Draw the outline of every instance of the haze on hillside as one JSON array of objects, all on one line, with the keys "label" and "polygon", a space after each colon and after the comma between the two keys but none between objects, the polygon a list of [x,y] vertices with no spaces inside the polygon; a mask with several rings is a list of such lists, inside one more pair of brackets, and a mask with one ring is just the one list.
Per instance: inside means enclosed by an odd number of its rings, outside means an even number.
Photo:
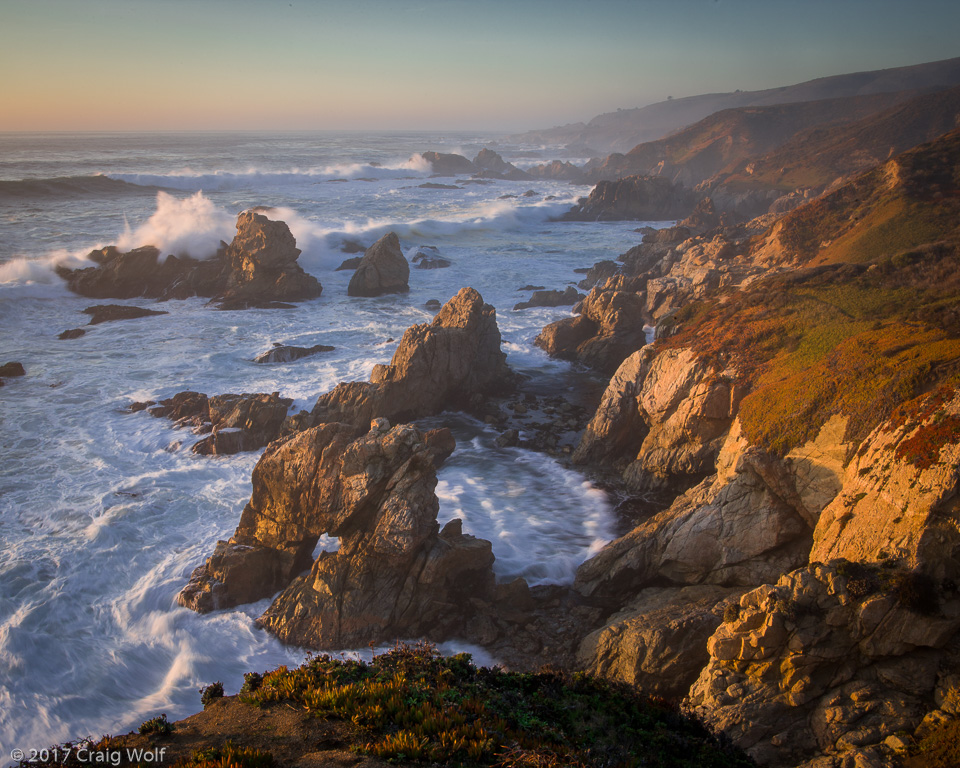
[{"label": "haze on hillside", "polygon": [[536,0],[514,3],[503,0],[357,0],[349,4],[320,0],[267,3],[238,0],[131,2],[124,0],[5,0],[0,6],[0,66],[6,75],[0,83],[0,130],[130,130],[237,129],[299,130],[470,129],[524,130],[589,119],[598,114],[696,94],[772,88],[835,74],[903,66],[956,57],[960,7],[949,1],[850,0],[845,3],[730,0],[685,0],[678,2]]}]

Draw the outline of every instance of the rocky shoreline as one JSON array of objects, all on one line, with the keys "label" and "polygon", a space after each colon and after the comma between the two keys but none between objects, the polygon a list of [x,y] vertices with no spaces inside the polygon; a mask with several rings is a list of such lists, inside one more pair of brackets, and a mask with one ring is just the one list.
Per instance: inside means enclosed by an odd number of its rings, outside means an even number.
[{"label": "rocky shoreline", "polygon": [[[464,287],[427,322],[407,328],[389,365],[376,365],[368,381],[342,382],[297,414],[279,393],[206,395],[187,391],[163,402],[131,405],[204,435],[193,452],[213,455],[267,447],[252,473],[252,493],[230,540],[219,542],[178,595],[179,604],[204,614],[276,596],[256,623],[288,644],[325,651],[414,637],[478,642],[511,668],[533,670],[547,664],[598,676],[680,703],[759,763],[772,768],[894,768],[925,738],[949,732],[960,715],[960,442],[960,201],[960,128],[852,178],[801,192],[745,221],[743,211],[663,178],[631,177],[599,185],[568,214],[574,221],[670,217],[675,226],[638,232],[640,243],[618,257],[584,267],[586,295],[536,290],[528,307],[576,300],[571,316],[545,326],[535,342],[550,355],[590,369],[605,386],[564,396],[546,394],[507,367],[496,312],[473,288]],[[460,519],[438,520],[437,470],[457,447],[448,428],[422,424],[451,410],[469,413],[500,431],[498,444],[544,451],[597,479],[626,501],[618,508],[624,533],[579,566],[573,586],[530,586],[522,579],[497,583],[491,542],[464,534]],[[236,239],[208,261],[159,257],[156,249],[99,251],[94,268],[61,272],[72,291],[97,298],[206,296],[231,309],[316,299],[322,287],[295,263],[299,252],[286,225],[250,210],[240,215]],[[394,233],[366,249],[347,290],[352,297],[407,291],[410,269]],[[436,174],[516,178],[518,170],[487,149],[474,159],[425,152]],[[337,537],[339,549],[313,555],[322,535]]]}]

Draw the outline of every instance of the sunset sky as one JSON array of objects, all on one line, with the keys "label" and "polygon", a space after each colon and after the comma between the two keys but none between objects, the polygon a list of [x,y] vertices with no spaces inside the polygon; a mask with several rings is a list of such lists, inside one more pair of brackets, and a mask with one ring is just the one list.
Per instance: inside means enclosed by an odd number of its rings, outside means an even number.
[{"label": "sunset sky", "polygon": [[832,74],[901,66],[960,56],[960,4],[955,0],[457,0],[279,0],[0,0],[0,130],[335,129],[528,129],[587,119],[599,113],[705,92],[774,88]]}]

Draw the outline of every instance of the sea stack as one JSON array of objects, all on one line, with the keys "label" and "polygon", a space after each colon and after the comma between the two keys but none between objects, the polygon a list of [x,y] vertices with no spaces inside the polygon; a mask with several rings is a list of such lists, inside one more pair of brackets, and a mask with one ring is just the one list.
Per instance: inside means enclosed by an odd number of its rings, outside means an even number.
[{"label": "sea stack", "polygon": [[409,291],[408,283],[410,271],[409,265],[403,254],[398,236],[391,231],[367,249],[348,286],[348,296],[372,297],[390,293],[404,293]]}]

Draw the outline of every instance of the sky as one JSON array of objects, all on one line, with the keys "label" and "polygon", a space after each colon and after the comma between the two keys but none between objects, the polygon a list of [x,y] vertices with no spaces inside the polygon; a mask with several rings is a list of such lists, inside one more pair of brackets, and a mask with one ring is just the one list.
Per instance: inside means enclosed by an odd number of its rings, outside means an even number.
[{"label": "sky", "polygon": [[695,94],[777,87],[829,75],[909,65],[960,56],[960,2],[953,0],[505,0],[43,0],[0,0],[0,131],[103,130],[525,130],[587,120],[597,114]]}]

